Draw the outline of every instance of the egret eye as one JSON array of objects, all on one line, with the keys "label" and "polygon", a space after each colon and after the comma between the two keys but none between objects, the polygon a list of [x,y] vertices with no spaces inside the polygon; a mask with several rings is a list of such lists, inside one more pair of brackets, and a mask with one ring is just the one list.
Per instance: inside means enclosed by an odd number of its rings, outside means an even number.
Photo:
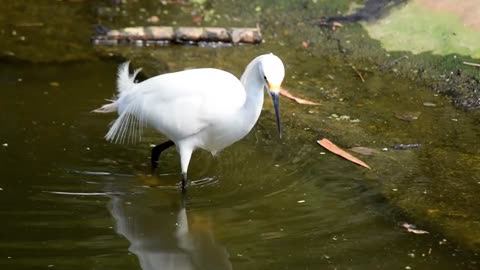
[{"label": "egret eye", "polygon": [[265,75],[263,76],[265,80],[266,82],[267,80],[267,79]]}]

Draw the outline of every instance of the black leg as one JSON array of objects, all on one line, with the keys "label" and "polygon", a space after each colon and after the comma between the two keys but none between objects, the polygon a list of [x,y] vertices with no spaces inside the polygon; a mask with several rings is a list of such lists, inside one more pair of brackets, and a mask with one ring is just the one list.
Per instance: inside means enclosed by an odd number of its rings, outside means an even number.
[{"label": "black leg", "polygon": [[162,152],[170,147],[174,145],[173,141],[169,140],[152,148],[151,157],[151,163],[152,175],[158,166],[158,163],[161,152]]},{"label": "black leg", "polygon": [[182,173],[182,183],[181,181],[182,189],[182,193],[186,193],[187,176],[187,174],[186,173]]}]

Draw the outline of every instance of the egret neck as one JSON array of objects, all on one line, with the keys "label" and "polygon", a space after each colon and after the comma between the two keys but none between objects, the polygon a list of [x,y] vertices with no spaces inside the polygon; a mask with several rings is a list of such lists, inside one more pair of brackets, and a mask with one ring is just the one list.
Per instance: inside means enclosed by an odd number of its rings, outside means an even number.
[{"label": "egret neck", "polygon": [[244,105],[241,109],[241,113],[244,117],[240,117],[244,123],[244,127],[249,131],[253,128],[259,117],[263,106],[264,100],[264,96],[263,89],[265,86],[265,82],[263,78],[263,74],[260,73],[260,66],[259,66],[262,56],[259,56],[250,63],[246,68],[240,80],[244,87],[246,92],[246,100]]},{"label": "egret neck", "polygon": [[258,56],[247,66],[240,80],[244,87],[246,92],[246,100],[242,110],[243,119],[245,128],[247,128],[247,133],[251,130],[258,119],[264,102],[264,97],[263,88],[266,88],[268,93],[272,99],[276,117],[277,126],[280,138],[282,137],[279,108],[279,91],[281,82],[284,76],[284,69],[283,64],[279,58],[278,61],[272,61],[273,54]]}]

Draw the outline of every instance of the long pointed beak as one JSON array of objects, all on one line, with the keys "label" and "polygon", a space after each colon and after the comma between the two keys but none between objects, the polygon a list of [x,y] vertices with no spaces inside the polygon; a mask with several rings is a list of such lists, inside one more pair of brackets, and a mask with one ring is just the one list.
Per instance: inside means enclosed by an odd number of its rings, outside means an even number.
[{"label": "long pointed beak", "polygon": [[280,140],[282,137],[282,131],[280,119],[279,100],[279,92],[271,92],[271,95],[275,112],[276,116],[277,127],[278,129]]}]

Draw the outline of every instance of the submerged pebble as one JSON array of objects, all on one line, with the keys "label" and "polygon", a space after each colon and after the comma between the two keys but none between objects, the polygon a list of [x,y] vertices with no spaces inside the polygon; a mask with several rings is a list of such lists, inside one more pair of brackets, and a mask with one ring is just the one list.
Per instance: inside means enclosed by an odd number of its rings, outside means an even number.
[{"label": "submerged pebble", "polygon": [[391,147],[394,149],[399,150],[403,150],[419,148],[421,147],[421,144],[417,143],[413,144],[396,144]]},{"label": "submerged pebble", "polygon": [[340,115],[340,116],[336,114],[332,114],[327,118],[334,119],[340,121],[349,121],[353,123],[357,123],[360,122],[360,119],[351,119],[351,116],[347,115]]},{"label": "submerged pebble", "polygon": [[395,112],[395,114],[394,114],[396,118],[405,121],[410,122],[414,120],[417,120],[421,113],[422,112]]},{"label": "submerged pebble", "polygon": [[350,116],[346,115],[342,115],[337,119],[342,120],[350,120]]}]

